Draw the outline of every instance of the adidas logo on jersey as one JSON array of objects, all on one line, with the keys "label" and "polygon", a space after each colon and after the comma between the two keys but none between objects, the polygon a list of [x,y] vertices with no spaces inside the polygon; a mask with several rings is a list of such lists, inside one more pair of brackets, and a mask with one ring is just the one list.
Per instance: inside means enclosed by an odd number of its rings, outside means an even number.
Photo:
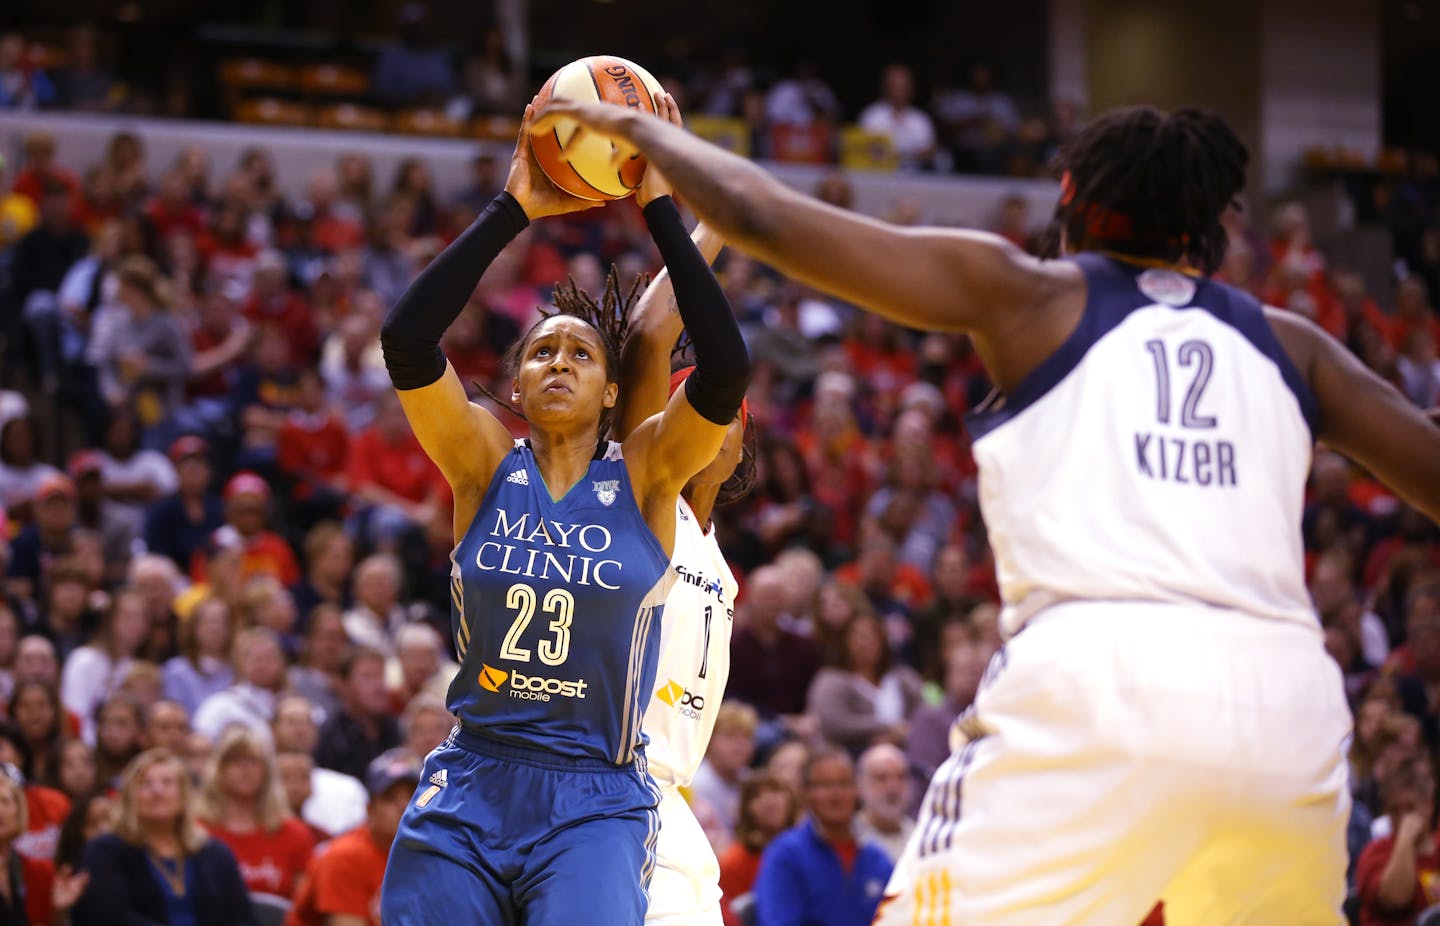
[{"label": "adidas logo on jersey", "polygon": [[656,691],[656,697],[663,702],[679,711],[684,716],[698,720],[703,709],[705,700],[703,696],[695,694],[689,691],[682,685],[672,679],[664,686]]},{"label": "adidas logo on jersey", "polygon": [[447,770],[443,768],[433,773],[429,780],[431,784],[441,787],[447,786],[448,782]]},{"label": "adidas logo on jersey", "polygon": [[525,470],[521,469],[510,472],[506,480],[509,483],[525,486],[529,485],[528,475]]}]

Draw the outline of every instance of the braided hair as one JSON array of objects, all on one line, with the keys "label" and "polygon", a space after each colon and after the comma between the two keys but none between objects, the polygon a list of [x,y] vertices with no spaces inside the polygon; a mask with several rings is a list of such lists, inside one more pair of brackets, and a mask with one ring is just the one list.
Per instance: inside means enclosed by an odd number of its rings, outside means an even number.
[{"label": "braided hair", "polygon": [[1062,233],[1072,250],[1104,249],[1132,256],[1188,263],[1207,275],[1216,271],[1223,261],[1229,239],[1220,218],[1243,188],[1250,153],[1223,118],[1202,109],[1184,108],[1168,114],[1150,106],[1135,106],[1110,111],[1088,126],[1061,151],[1062,193],[1045,240],[1045,257],[1058,256]]}]

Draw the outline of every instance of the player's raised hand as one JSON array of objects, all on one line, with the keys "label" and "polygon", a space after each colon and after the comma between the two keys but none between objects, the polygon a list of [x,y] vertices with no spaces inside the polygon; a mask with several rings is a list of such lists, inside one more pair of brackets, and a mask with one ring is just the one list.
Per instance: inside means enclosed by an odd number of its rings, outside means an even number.
[{"label": "player's raised hand", "polygon": [[578,198],[558,188],[545,175],[535,158],[530,142],[530,136],[535,108],[533,102],[526,106],[505,186],[505,190],[515,198],[532,221],[541,217],[571,213],[599,206],[603,203]]},{"label": "player's raised hand", "polygon": [[[649,164],[643,179],[635,194],[637,202],[642,208],[655,199],[673,194],[673,188],[654,164]],[[656,115],[677,127],[683,128],[683,122],[678,105],[670,93],[663,92],[655,98]]]},{"label": "player's raised hand", "polygon": [[610,139],[615,148],[613,160],[616,164],[634,155],[637,151],[627,138],[635,122],[644,116],[626,107],[603,103],[585,103],[552,98],[536,116],[533,131],[551,131],[562,118],[572,120],[576,125],[576,132],[566,147],[571,147],[588,132]]}]

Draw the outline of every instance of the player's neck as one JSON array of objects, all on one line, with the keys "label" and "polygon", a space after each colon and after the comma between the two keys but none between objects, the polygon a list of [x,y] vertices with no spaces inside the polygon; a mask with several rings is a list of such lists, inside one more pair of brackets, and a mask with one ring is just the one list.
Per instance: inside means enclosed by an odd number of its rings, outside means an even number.
[{"label": "player's neck", "polygon": [[702,531],[708,532],[708,528],[720,487],[720,484],[710,485],[697,485],[693,484],[686,487],[683,496],[691,509]]},{"label": "player's neck", "polygon": [[530,441],[536,465],[553,499],[559,499],[584,476],[595,453],[597,439],[593,431],[585,434],[536,430],[532,430]]},{"label": "player's neck", "polygon": [[1095,252],[1114,260],[1134,266],[1155,269],[1161,269],[1170,270],[1187,275],[1196,277],[1201,276],[1200,272],[1184,263],[1154,258],[1143,257],[1110,250],[1100,249]]}]

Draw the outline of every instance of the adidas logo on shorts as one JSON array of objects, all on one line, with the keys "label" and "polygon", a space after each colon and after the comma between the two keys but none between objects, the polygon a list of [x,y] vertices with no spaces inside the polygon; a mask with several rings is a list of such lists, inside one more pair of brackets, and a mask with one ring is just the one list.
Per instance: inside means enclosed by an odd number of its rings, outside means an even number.
[{"label": "adidas logo on shorts", "polygon": [[507,477],[506,482],[524,486],[529,486],[528,476],[527,472],[524,469],[512,471]]},{"label": "adidas logo on shorts", "polygon": [[438,770],[430,776],[429,780],[431,784],[441,787],[445,787],[448,783],[447,770],[443,768]]}]

